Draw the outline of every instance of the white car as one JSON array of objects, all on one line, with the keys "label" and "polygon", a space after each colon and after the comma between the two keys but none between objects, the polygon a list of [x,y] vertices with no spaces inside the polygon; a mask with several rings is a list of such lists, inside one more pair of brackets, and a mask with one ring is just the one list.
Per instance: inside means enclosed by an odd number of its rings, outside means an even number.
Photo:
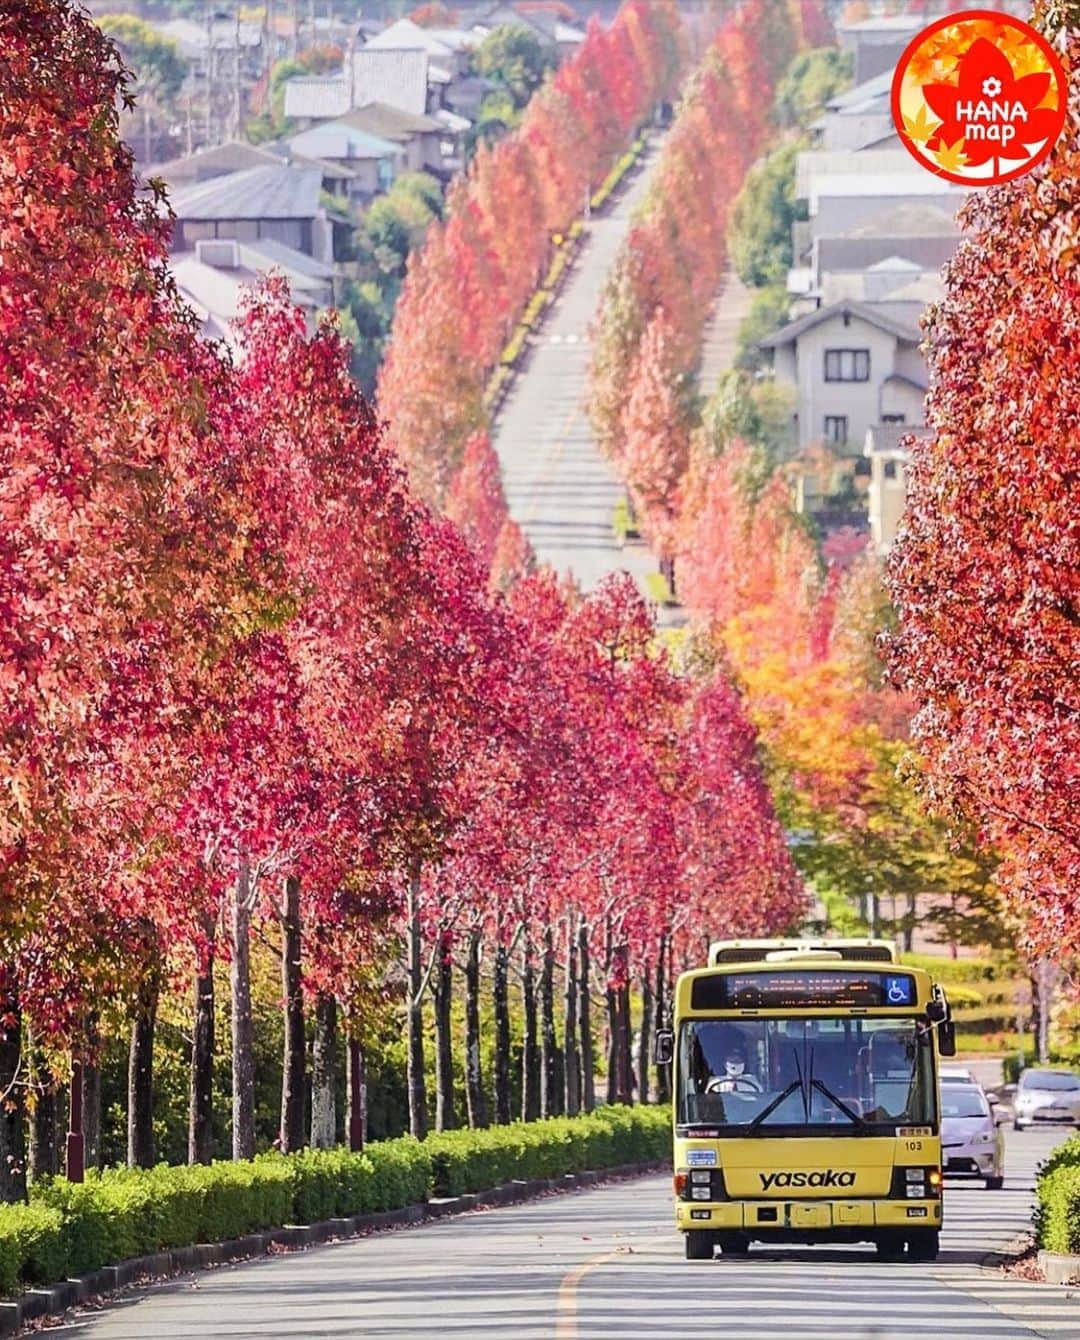
[{"label": "white car", "polygon": [[941,1090],[941,1129],[943,1170],[948,1176],[963,1175],[984,1178],[987,1189],[999,1189],[1003,1186],[1004,1168],[1004,1136],[986,1095],[978,1084],[954,1079],[943,1084]]},{"label": "white car", "polygon": [[1080,1125],[1080,1076],[1070,1071],[1032,1068],[1021,1072],[1014,1101],[1014,1126],[1018,1131],[1036,1122],[1057,1122]]}]

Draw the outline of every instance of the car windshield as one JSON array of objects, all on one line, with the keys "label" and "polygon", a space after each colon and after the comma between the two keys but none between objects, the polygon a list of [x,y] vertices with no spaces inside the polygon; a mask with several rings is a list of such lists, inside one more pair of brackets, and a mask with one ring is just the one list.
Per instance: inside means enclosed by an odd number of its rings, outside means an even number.
[{"label": "car windshield", "polygon": [[882,1133],[901,1124],[928,1124],[934,1120],[934,1090],[931,1049],[916,1019],[853,1017],[830,1018],[777,1018],[757,1020],[690,1020],[682,1023],[677,1061],[678,1123],[731,1127],[752,1135],[791,1133],[803,1129],[844,1128],[851,1133]]},{"label": "car windshield", "polygon": [[987,1103],[982,1093],[976,1087],[957,1084],[943,1085],[941,1096],[941,1118],[962,1118],[987,1116],[989,1112]]},{"label": "car windshield", "polygon": [[1080,1089],[1080,1076],[1066,1072],[1050,1071],[1025,1071],[1021,1077],[1020,1086],[1025,1089],[1035,1089],[1045,1091],[1066,1091]]}]

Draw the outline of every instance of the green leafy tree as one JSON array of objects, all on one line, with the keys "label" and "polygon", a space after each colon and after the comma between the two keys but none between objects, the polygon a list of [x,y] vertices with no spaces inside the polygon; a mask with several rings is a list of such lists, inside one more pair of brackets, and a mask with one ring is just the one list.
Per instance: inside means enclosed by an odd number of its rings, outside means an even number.
[{"label": "green leafy tree", "polygon": [[740,370],[752,372],[764,366],[768,360],[757,347],[759,341],[778,330],[788,321],[791,300],[784,283],[774,283],[759,289],[753,293],[748,312],[741,323],[737,334],[736,365]]},{"label": "green leafy tree", "polygon": [[792,226],[795,221],[806,217],[804,205],[795,199],[795,171],[797,153],[806,147],[801,140],[793,140],[781,146],[751,170],[733,206],[729,240],[732,263],[743,282],[758,287],[781,282],[792,262]]},{"label": "green leafy tree", "polygon": [[802,53],[795,58],[778,87],[775,103],[777,122],[786,127],[806,127],[823,109],[827,101],[851,85],[853,74],[852,54],[833,47],[825,47]]},{"label": "green leafy tree", "polygon": [[124,134],[141,145],[143,159],[148,162],[153,159],[157,131],[163,121],[175,120],[176,99],[187,73],[187,65],[174,41],[162,35],[146,21],[129,14],[102,15],[97,22],[102,31],[115,42],[132,76],[132,91],[136,101],[136,108],[124,116]]},{"label": "green leafy tree", "polygon": [[537,35],[522,26],[510,24],[494,28],[484,39],[474,56],[474,67],[477,73],[503,86],[509,95],[515,108],[521,110],[541,85],[549,72],[557,67],[556,51],[543,43]]}]

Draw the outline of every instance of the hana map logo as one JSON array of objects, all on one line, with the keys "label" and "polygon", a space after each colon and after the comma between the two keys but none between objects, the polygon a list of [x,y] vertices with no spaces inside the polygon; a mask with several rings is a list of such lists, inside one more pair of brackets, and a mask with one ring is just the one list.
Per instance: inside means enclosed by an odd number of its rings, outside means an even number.
[{"label": "hana map logo", "polygon": [[1044,37],[1029,24],[1005,14],[978,10],[951,15],[927,27],[911,42],[898,64],[892,83],[892,115],[903,144],[925,168],[946,179],[972,188],[1007,182],[1031,170],[1048,156],[1063,128],[1067,107],[1067,81],[1061,62]]}]

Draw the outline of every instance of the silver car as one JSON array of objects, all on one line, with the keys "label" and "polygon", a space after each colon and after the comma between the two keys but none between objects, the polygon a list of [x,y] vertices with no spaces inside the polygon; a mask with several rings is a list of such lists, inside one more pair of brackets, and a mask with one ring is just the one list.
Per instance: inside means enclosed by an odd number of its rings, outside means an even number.
[{"label": "silver car", "polygon": [[987,1189],[999,1189],[1003,1186],[1004,1168],[1004,1139],[1001,1127],[984,1092],[977,1083],[952,1080],[941,1084],[941,1127],[943,1170],[948,1176],[963,1175],[984,1178]]},{"label": "silver car", "polygon": [[1020,1130],[1036,1122],[1056,1122],[1080,1125],[1080,1076],[1070,1071],[1032,1068],[1021,1071],[1014,1102],[1014,1126]]}]

